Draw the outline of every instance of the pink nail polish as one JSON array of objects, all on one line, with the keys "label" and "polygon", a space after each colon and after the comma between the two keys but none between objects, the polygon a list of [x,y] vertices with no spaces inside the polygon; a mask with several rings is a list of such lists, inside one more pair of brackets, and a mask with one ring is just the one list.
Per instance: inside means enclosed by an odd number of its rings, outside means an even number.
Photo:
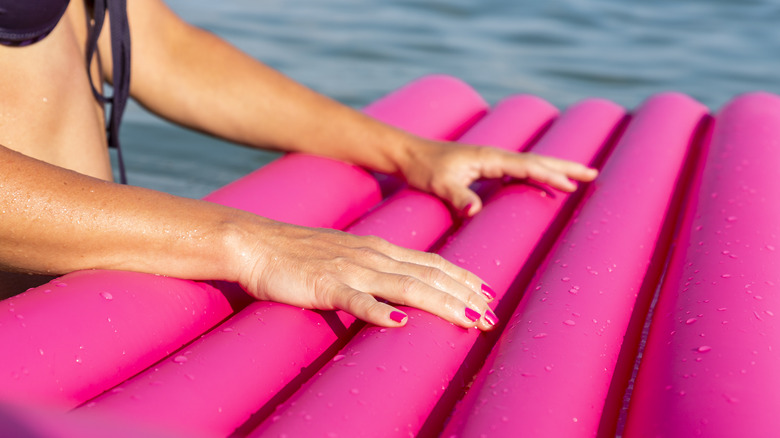
[{"label": "pink nail polish", "polygon": [[398,323],[402,322],[407,316],[407,315],[399,311],[392,311],[389,316],[394,321]]},{"label": "pink nail polish", "polygon": [[490,300],[494,299],[496,296],[496,294],[492,288],[485,284],[482,284],[481,288],[482,290],[483,295]]},{"label": "pink nail polish", "polygon": [[498,319],[496,315],[489,309],[485,312],[485,318],[486,322],[492,326],[494,326],[498,323]]},{"label": "pink nail polish", "polygon": [[470,320],[473,322],[477,321],[481,316],[479,313],[474,310],[470,308],[466,307],[465,310],[465,316]]}]

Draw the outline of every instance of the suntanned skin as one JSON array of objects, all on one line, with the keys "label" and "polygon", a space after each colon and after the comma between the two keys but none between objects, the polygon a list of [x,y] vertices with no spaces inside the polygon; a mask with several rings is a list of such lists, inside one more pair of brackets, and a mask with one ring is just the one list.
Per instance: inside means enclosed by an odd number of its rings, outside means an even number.
[{"label": "suntanned skin", "polygon": [[[0,271],[54,275],[82,269],[122,269],[194,279],[215,279],[239,282],[252,296],[312,308],[345,310],[366,321],[389,327],[406,323],[391,319],[392,306],[376,298],[424,309],[458,325],[490,330],[488,300],[481,292],[482,280],[435,255],[399,248],[377,238],[352,236],[346,233],[288,225],[229,208],[110,182],[111,171],[103,126],[103,112],[92,96],[84,59],[86,17],[83,3],[72,0],[65,17],[48,38],[23,48],[0,47]],[[213,35],[183,22],[159,0],[132,0],[128,6],[132,43],[132,96],[151,111],[174,122],[248,146],[322,154],[402,177],[412,186],[435,194],[471,216],[481,209],[481,201],[467,186],[476,179],[509,176],[532,179],[569,192],[577,186],[570,180],[590,181],[597,173],[578,164],[530,154],[512,154],[496,149],[426,141],[385,125],[303,87],[239,51]],[[110,42],[105,28],[99,42],[99,59],[92,63],[93,77],[111,81]],[[466,317],[466,306],[482,315],[476,322]]]}]

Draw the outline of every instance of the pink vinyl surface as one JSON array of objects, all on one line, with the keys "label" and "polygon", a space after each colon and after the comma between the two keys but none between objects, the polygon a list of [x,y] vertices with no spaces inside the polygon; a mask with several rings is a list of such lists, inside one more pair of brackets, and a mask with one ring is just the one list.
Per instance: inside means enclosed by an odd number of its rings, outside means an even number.
[{"label": "pink vinyl surface", "polygon": [[[778,311],[780,188],[774,182],[780,151],[780,97],[760,92],[737,97],[712,118],[700,104],[680,94],[656,94],[627,119],[619,105],[593,98],[570,107],[556,120],[557,110],[537,96],[514,96],[500,103],[485,118],[486,102],[459,80],[436,75],[411,84],[365,108],[366,113],[421,135],[516,149],[536,142],[533,151],[589,163],[597,150],[612,151],[598,180],[573,196],[521,182],[474,184],[486,202],[482,212],[453,231],[449,208],[432,197],[380,179],[382,192],[394,194],[380,203],[377,180],[353,166],[313,156],[289,155],[205,198],[295,224],[347,228],[351,233],[380,235],[397,244],[422,250],[438,240],[438,253],[485,278],[499,295],[492,306],[501,320],[496,334],[460,329],[422,311],[406,308],[410,322],[400,330],[366,326],[343,312],[313,312],[271,302],[251,302],[236,286],[217,282],[196,282],[128,272],[89,271],[73,273],[0,304],[0,434],[23,437],[182,436],[566,436],[686,437],[691,436],[773,436],[780,427],[778,385]],[[624,395],[636,356],[643,322],[650,332],[633,387]],[[689,147],[704,147],[694,170],[681,164]],[[654,291],[660,296],[651,319],[644,320]]]},{"label": "pink vinyl surface", "polygon": [[[134,375],[218,323],[233,312],[229,299],[210,283],[184,281],[143,274],[100,271],[71,273],[55,281],[0,302],[0,348],[4,352],[0,365],[0,400],[51,405],[69,409]],[[304,155],[289,155],[206,197],[210,201],[248,210],[271,218],[307,226],[326,227],[343,226],[357,218],[380,199],[378,184],[367,172],[354,166],[328,159]],[[463,82],[443,76],[424,78],[393,93],[387,103],[377,102],[369,112],[376,118],[386,117],[401,127],[407,123],[420,133],[446,138],[485,111],[485,102]],[[431,112],[423,122],[410,107],[440,105],[441,111]]]},{"label": "pink vinyl surface", "polygon": [[[247,420],[280,392],[284,392],[315,372],[323,357],[326,361],[333,353],[331,349],[352,334],[348,329],[356,320],[345,312],[316,312],[268,302],[255,302],[216,329],[158,365],[114,390],[88,403],[82,411],[88,414],[122,415],[179,429],[184,433],[191,431],[205,432],[216,435],[227,435]],[[405,188],[397,193],[348,229],[352,233],[362,235],[376,235],[398,245],[421,250],[427,249],[452,225],[452,219],[446,206],[435,197]],[[512,150],[522,148],[557,116],[557,110],[541,99],[529,96],[517,96],[504,101],[478,123],[463,139],[476,143],[489,143]]]},{"label": "pink vinyl surface", "polygon": [[454,414],[443,436],[509,436],[514,431],[522,431],[531,436],[591,437],[597,434],[602,411],[632,310],[655,247],[688,148],[706,111],[703,106],[682,95],[666,94],[650,98],[636,113],[594,185],[592,192],[528,287],[526,293],[469,392]]},{"label": "pink vinyl surface", "polygon": [[629,408],[626,437],[691,437],[776,436],[780,427],[780,350],[777,345],[780,340],[780,295],[777,290],[780,282],[780,188],[777,182],[777,165],[780,161],[780,97],[756,92],[736,98],[717,114],[710,148],[707,154],[699,188],[693,192],[674,255],[655,310],[650,332]]},{"label": "pink vinyl surface", "polygon": [[[423,311],[404,307],[410,318],[405,327],[391,330],[367,326],[313,378],[249,436],[308,436],[313,424],[324,434],[336,436],[413,436],[417,433],[480,335],[475,329],[464,330]],[[439,253],[449,260],[478,274],[493,287],[501,300],[534,248],[569,196],[557,191],[546,192],[526,184],[513,184],[502,189],[486,204],[485,209],[451,237]],[[557,121],[534,151],[589,163],[617,126],[623,116],[623,110],[614,104],[592,99],[574,107]],[[479,359],[473,357],[474,365],[478,365]]]}]

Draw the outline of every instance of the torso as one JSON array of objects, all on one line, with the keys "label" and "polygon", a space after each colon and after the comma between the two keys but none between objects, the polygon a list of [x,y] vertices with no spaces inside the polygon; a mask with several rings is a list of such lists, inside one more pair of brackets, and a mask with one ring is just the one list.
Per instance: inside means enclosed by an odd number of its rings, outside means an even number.
[{"label": "torso", "polygon": [[[79,1],[71,1],[66,14],[48,37],[34,44],[24,47],[12,47],[0,46],[0,144],[35,158],[105,180],[112,180],[112,174],[105,134],[103,109],[92,94],[85,65],[85,49],[87,33],[87,22],[84,3]],[[101,78],[98,68],[98,55],[91,65],[93,78]]]},{"label": "torso", "polygon": [[[0,45],[0,145],[13,149],[40,160],[105,180],[112,180],[112,173],[106,138],[103,109],[92,94],[85,65],[85,47],[87,35],[85,7],[83,2],[72,0],[65,15],[50,35],[40,41],[25,47],[9,47]],[[46,277],[0,272],[0,300],[29,288],[48,281]],[[101,78],[97,55],[92,64],[94,78]]]}]

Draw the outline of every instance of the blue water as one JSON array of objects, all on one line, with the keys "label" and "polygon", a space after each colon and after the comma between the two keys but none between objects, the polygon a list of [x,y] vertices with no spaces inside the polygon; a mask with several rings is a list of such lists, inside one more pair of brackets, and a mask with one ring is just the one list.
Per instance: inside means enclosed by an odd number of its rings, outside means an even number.
[{"label": "blue water", "polygon": [[[562,108],[587,97],[604,97],[632,109],[652,94],[673,89],[691,95],[715,111],[731,98],[746,91],[763,90],[780,94],[780,2],[769,0],[626,1],[608,0],[523,1],[515,0],[282,0],[170,0],[168,5],[187,20],[220,35],[248,53],[311,88],[357,108],[410,81],[428,73],[445,73],[462,78],[493,103],[510,94],[533,93]],[[211,138],[179,129],[156,119],[133,104],[128,110],[122,133],[131,183],[190,197],[200,197],[264,164],[277,155],[221,143]]]}]

